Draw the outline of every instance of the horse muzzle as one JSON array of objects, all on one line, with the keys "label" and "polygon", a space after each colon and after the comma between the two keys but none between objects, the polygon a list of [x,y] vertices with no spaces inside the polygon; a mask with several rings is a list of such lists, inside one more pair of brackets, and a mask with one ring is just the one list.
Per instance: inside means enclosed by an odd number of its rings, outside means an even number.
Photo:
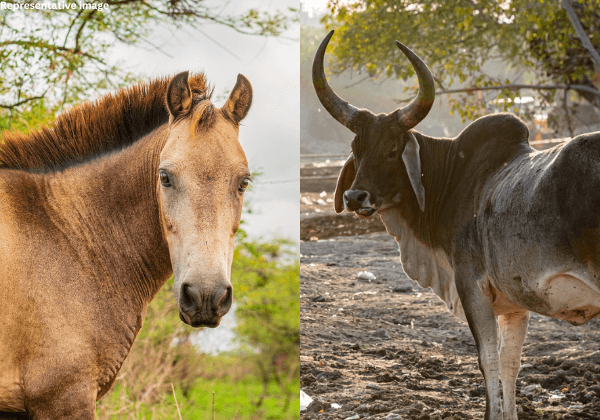
[{"label": "horse muzzle", "polygon": [[179,307],[179,317],[185,323],[195,328],[202,327],[207,327],[214,328],[218,326],[222,317],[229,311],[232,305],[232,287],[229,282],[225,283],[214,291],[210,292],[206,291],[200,286],[192,283],[184,282],[181,286],[179,293],[178,303]]}]

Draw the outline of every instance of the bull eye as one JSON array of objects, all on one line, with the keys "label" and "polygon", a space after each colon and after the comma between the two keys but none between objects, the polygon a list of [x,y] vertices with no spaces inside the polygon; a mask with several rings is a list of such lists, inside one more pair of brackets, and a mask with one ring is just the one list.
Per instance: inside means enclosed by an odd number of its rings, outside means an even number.
[{"label": "bull eye", "polygon": [[397,158],[398,152],[398,148],[396,147],[391,151],[389,152],[387,158],[390,160],[395,160]]},{"label": "bull eye", "polygon": [[249,185],[250,181],[250,179],[248,178],[243,178],[240,183],[239,188],[238,186],[238,191],[243,193]]},{"label": "bull eye", "polygon": [[159,175],[160,181],[162,186],[167,187],[173,186],[172,185],[170,179],[166,171],[162,170],[159,171]]}]

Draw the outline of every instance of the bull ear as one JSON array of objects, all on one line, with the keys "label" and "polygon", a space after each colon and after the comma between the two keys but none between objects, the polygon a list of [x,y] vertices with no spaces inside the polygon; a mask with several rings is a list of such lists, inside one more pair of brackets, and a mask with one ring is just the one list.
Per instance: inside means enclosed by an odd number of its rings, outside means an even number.
[{"label": "bull ear", "polygon": [[238,124],[247,114],[250,108],[252,101],[252,88],[250,83],[247,78],[240,74],[238,74],[237,82],[225,104],[222,109]]},{"label": "bull ear", "polygon": [[191,91],[188,82],[188,71],[177,74],[169,83],[167,90],[166,101],[169,112],[174,119],[189,112],[192,106],[192,102]]},{"label": "bull ear", "polygon": [[421,165],[419,151],[419,145],[415,137],[411,132],[406,132],[409,139],[405,146],[402,156],[411,185],[415,193],[421,211],[424,211],[425,207],[425,192],[421,180]]},{"label": "bull ear", "polygon": [[355,161],[353,153],[351,153],[348,158],[343,167],[338,178],[335,192],[334,197],[334,207],[337,214],[344,212],[344,208],[343,196],[344,192],[350,188],[356,176]]}]

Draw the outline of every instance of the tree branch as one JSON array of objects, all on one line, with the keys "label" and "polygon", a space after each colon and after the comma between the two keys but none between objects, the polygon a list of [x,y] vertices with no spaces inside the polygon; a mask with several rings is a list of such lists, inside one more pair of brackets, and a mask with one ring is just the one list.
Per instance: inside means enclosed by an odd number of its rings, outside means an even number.
[{"label": "tree branch", "polygon": [[[58,51],[67,53],[71,53],[76,52],[72,49],[52,44],[42,40],[36,42],[32,41],[8,40],[10,41],[6,41],[0,42],[0,48],[9,45],[17,45],[32,48],[42,49],[46,49],[52,51]],[[104,65],[107,65],[104,61],[97,57],[91,54],[81,51],[79,51],[82,55],[88,58],[98,62]]]},{"label": "tree branch", "polygon": [[563,0],[562,2],[563,8],[566,12],[577,35],[583,45],[590,53],[594,62],[595,67],[597,72],[600,72],[600,56],[592,44],[588,36],[585,32],[574,10],[568,0]]},{"label": "tree branch", "polygon": [[80,27],[79,28],[75,37],[75,52],[79,52],[80,50],[80,38],[84,28],[88,21],[90,20],[97,10],[98,9],[93,9],[91,12],[86,15],[82,22]]},{"label": "tree branch", "polygon": [[[600,91],[591,87],[583,85],[539,85],[517,84],[510,84],[506,85],[502,85],[467,88],[440,90],[435,92],[436,95],[459,93],[470,93],[478,91],[500,90],[504,89],[513,90],[527,89],[538,90],[571,90],[587,92],[600,97]],[[395,101],[398,103],[409,102],[412,98]]]},{"label": "tree branch", "polygon": [[507,85],[487,86],[474,88],[452,89],[440,91],[435,93],[443,94],[465,92],[493,90],[499,90],[503,89],[514,90],[526,89],[541,90],[555,90],[560,89],[580,91],[584,91],[600,97],[600,91],[591,87],[584,85],[579,85],[575,84],[569,85],[539,85],[517,84],[509,84]]},{"label": "tree branch", "polygon": [[82,13],[83,13],[84,9],[80,9],[80,10],[77,14],[73,19],[69,27],[64,39],[63,46],[65,48],[68,41],[68,38],[72,29],[76,22],[79,18]]},{"label": "tree branch", "polygon": [[346,88],[350,88],[359,84],[369,79],[370,77],[371,76],[367,76],[357,81],[352,83],[344,87]]},{"label": "tree branch", "polygon": [[15,103],[10,105],[0,103],[0,108],[2,108],[12,110],[18,107],[19,106],[32,101],[42,99],[45,97],[45,92],[44,95],[33,97],[28,98]]}]

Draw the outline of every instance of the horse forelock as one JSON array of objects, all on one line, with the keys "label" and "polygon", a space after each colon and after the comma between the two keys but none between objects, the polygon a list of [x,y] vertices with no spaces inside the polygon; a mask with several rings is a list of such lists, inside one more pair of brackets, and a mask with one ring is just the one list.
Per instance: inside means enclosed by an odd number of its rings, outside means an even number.
[{"label": "horse forelock", "polygon": [[215,120],[217,116],[217,110],[208,98],[200,101],[194,108],[192,116],[192,120],[190,125],[192,138],[196,133],[199,129],[209,129],[213,125]]},{"label": "horse forelock", "polygon": [[[0,168],[4,168],[39,171],[50,171],[57,170],[98,157],[100,155],[129,146],[169,120],[169,114],[165,106],[165,94],[171,77],[163,77],[149,82],[123,88],[114,93],[107,94],[95,101],[81,103],[72,109],[61,113],[49,127],[43,127],[28,134],[13,132],[4,132],[0,138]],[[194,102],[202,106],[205,111],[193,113],[197,126],[210,125],[215,110],[210,101],[212,91],[203,73],[192,75],[188,80],[192,93]]]}]

